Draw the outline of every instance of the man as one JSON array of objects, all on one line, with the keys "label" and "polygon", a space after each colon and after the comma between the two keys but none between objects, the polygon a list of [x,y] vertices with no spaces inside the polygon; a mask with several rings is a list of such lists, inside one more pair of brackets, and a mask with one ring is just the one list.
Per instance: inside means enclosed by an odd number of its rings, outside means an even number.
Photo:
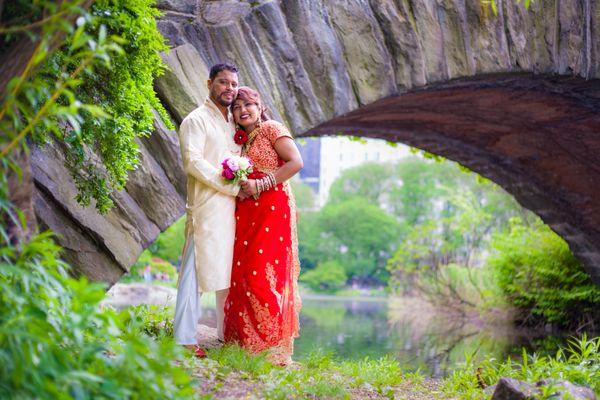
[{"label": "man", "polygon": [[209,96],[202,105],[193,111],[182,121],[179,134],[184,170],[187,176],[187,189],[185,242],[181,267],[178,282],[178,292],[175,312],[174,335],[177,342],[195,351],[198,357],[204,356],[203,350],[197,346],[196,332],[198,320],[200,316],[200,297],[202,293],[216,291],[217,331],[219,339],[223,340],[223,331],[224,305],[230,284],[231,269],[235,231],[235,198],[240,190],[240,186],[225,182],[221,176],[221,161],[234,155],[240,155],[241,147],[234,142],[235,125],[229,107],[237,95],[238,82],[237,69],[234,65],[225,63],[215,65],[211,68],[207,84]]}]

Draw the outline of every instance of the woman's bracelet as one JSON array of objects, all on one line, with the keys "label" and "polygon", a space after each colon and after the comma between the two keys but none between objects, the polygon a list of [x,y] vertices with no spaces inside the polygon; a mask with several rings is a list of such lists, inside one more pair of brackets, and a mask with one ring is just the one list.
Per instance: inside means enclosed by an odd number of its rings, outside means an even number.
[{"label": "woman's bracelet", "polygon": [[275,177],[273,173],[268,173],[262,178],[255,181],[256,182],[256,186],[257,192],[253,197],[256,201],[257,200],[262,192],[269,190],[275,187],[276,185],[276,181]]},{"label": "woman's bracelet", "polygon": [[257,190],[256,194],[253,195],[253,198],[257,201],[260,195],[261,191],[260,183],[261,181],[260,179],[256,179],[258,180],[255,180],[256,190]]},{"label": "woman's bracelet", "polygon": [[277,183],[275,177],[273,173],[268,173],[267,176],[269,179],[271,183],[271,188],[272,188],[276,187]]}]

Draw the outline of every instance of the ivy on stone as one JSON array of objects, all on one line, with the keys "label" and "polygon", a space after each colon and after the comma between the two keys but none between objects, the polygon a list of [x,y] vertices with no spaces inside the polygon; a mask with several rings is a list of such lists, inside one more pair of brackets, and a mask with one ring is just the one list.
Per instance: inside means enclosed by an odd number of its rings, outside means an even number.
[{"label": "ivy on stone", "polygon": [[[154,109],[171,129],[171,121],[153,89],[153,80],[166,69],[158,52],[168,50],[164,39],[157,29],[155,18],[160,14],[151,0],[99,0],[92,5],[83,34],[107,38],[120,45],[122,50],[112,55],[110,61],[84,73],[74,94],[78,101],[90,105],[68,119],[68,124],[61,127],[59,136],[64,140],[67,165],[78,188],[77,200],[84,206],[89,206],[93,198],[97,210],[102,213],[107,212],[113,204],[111,197],[113,190],[122,190],[126,183],[128,172],[136,168],[139,154],[138,137],[149,136],[153,132]],[[52,57],[44,69],[43,74],[49,83],[57,78],[62,70],[73,71],[78,67],[78,60],[68,56],[69,49],[78,46],[81,41],[78,29],[61,51]],[[69,99],[62,97],[61,102],[69,103]]]}]

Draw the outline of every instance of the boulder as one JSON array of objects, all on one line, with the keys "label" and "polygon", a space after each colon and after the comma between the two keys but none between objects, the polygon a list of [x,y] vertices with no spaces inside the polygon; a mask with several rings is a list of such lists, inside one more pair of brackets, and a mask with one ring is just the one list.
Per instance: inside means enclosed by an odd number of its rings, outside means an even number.
[{"label": "boulder", "polygon": [[206,84],[208,77],[209,69],[206,64],[200,57],[195,48],[188,43],[170,50],[162,55],[163,60],[167,64],[168,68],[163,75],[156,80],[155,84],[158,95],[165,106],[179,123],[192,111],[205,101],[208,95],[208,90]]},{"label": "boulder", "polygon": [[533,384],[511,378],[501,378],[496,385],[492,395],[491,400],[534,400],[540,398],[542,394],[541,387],[550,388],[553,392],[549,398],[560,400],[597,400],[596,396],[590,388],[579,386],[567,381],[552,382],[551,380],[544,380]]}]

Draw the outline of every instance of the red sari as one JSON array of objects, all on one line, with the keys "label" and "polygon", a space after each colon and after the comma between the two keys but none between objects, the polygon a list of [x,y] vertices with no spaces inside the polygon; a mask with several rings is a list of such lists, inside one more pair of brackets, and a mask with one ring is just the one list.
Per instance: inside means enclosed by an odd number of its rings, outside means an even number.
[{"label": "red sari", "polygon": [[[230,291],[225,306],[224,334],[226,342],[234,342],[254,353],[269,350],[267,358],[275,364],[284,364],[290,362],[293,351],[293,340],[299,333],[298,316],[301,304],[297,289],[299,269],[296,229],[296,207],[288,182],[284,182],[269,190],[261,193],[258,201],[251,198],[236,201],[236,231]],[[245,147],[244,154],[253,161],[254,171],[249,178],[256,179],[276,170],[283,163],[272,146],[278,138],[291,136],[283,125],[274,121],[265,121]]]}]

